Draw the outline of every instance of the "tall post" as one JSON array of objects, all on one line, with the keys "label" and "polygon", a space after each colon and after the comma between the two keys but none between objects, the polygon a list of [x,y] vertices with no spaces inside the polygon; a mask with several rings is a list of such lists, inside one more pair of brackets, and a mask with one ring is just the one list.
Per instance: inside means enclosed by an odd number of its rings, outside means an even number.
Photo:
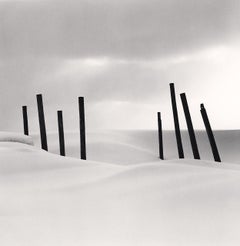
[{"label": "tall post", "polygon": [[190,140],[192,148],[194,159],[200,159],[199,151],[198,148],[196,140],[195,133],[193,127],[193,126],[189,109],[187,100],[186,95],[187,94],[183,93],[181,94],[180,95],[181,99],[185,116],[188,129]]},{"label": "tall post", "polygon": [[159,112],[157,113],[158,123],[158,132],[159,148],[159,158],[163,160],[164,160],[163,147],[163,141],[162,126],[161,113]]},{"label": "tall post", "polygon": [[58,125],[59,141],[60,155],[63,156],[65,156],[65,147],[64,134],[63,121],[63,117],[62,112],[60,109],[58,112],[57,110],[58,121]]},{"label": "tall post", "polygon": [[45,121],[43,105],[42,94],[38,94],[37,97],[38,114],[39,119],[39,123],[41,139],[41,143],[42,149],[46,150],[47,152],[48,150],[47,139],[46,130]]},{"label": "tall post", "polygon": [[28,121],[27,106],[22,106],[23,121],[24,133],[24,135],[29,135],[28,122]]},{"label": "tall post", "polygon": [[182,142],[180,130],[179,123],[178,112],[177,108],[176,99],[174,83],[170,83],[170,90],[172,106],[173,116],[174,120],[175,132],[177,145],[179,158],[184,158],[184,155]]},{"label": "tall post", "polygon": [[208,136],[212,151],[214,159],[217,162],[221,162],[221,160],[216,143],[214,136],[209,120],[206,110],[203,103],[200,106],[200,110],[203,120],[206,130]]},{"label": "tall post", "polygon": [[79,108],[79,115],[80,131],[80,158],[84,160],[86,160],[86,142],[85,125],[85,119],[84,102],[84,97],[80,97],[78,98]]}]

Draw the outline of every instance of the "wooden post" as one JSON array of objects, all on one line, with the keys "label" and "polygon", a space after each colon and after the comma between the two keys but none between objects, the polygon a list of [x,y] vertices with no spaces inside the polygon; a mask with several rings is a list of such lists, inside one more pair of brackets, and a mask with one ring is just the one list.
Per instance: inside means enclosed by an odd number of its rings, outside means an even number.
[{"label": "wooden post", "polygon": [[62,112],[60,109],[58,112],[57,110],[58,121],[58,125],[59,141],[60,155],[63,156],[65,156],[65,147],[64,134],[63,121],[63,117]]},{"label": "wooden post", "polygon": [[39,123],[41,139],[41,143],[42,149],[46,150],[47,152],[48,150],[47,139],[46,130],[45,121],[43,105],[42,95],[38,93],[37,98],[38,111]]},{"label": "wooden post", "polygon": [[203,103],[200,106],[200,110],[203,120],[206,130],[208,136],[212,151],[214,158],[215,161],[217,162],[221,162],[221,159],[218,150],[212,130],[209,120],[206,110]]},{"label": "wooden post", "polygon": [[170,83],[170,90],[171,96],[172,108],[174,121],[175,131],[177,145],[179,158],[184,158],[184,155],[182,142],[180,130],[179,124],[178,113],[176,101],[175,90],[174,83]]},{"label": "wooden post", "polygon": [[23,121],[24,131],[24,135],[29,135],[28,122],[28,121],[27,106],[22,106]]},{"label": "wooden post", "polygon": [[84,160],[86,160],[86,142],[85,125],[85,119],[84,102],[84,97],[80,97],[78,98],[79,108],[79,115],[80,131],[80,158]]},{"label": "wooden post", "polygon": [[183,93],[181,94],[180,95],[181,99],[185,116],[188,129],[190,140],[192,148],[194,159],[200,159],[199,151],[198,148],[196,140],[195,133],[193,127],[193,126],[189,109],[187,100],[186,95],[187,94]]},{"label": "wooden post", "polygon": [[159,148],[159,158],[163,160],[164,160],[163,147],[163,141],[162,126],[161,113],[159,112],[157,113],[158,123],[158,132]]}]

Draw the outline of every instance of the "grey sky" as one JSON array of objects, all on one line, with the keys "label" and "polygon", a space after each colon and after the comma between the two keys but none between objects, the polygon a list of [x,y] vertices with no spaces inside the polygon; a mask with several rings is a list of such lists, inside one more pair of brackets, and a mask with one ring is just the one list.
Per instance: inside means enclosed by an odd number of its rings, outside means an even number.
[{"label": "grey sky", "polygon": [[[0,0],[0,98],[0,113],[6,117],[0,121],[0,130],[21,130],[21,104],[29,105],[30,128],[37,130],[35,93],[43,93],[46,110],[47,127],[50,131],[56,129],[56,110],[60,108],[64,109],[66,125],[69,129],[77,127],[77,96],[86,96],[87,122],[90,128],[155,128],[155,114],[157,110],[162,111],[165,118],[165,128],[172,128],[172,123],[168,84],[175,81],[178,92],[186,91],[190,102],[196,127],[201,129],[202,125],[199,113],[199,103],[205,102],[215,128],[240,128],[240,121],[231,109],[240,103],[233,98],[238,95],[238,65],[240,61],[239,28],[240,2],[231,0],[209,0],[197,1],[193,0],[141,1],[133,0],[115,1],[111,0],[87,1],[44,1],[32,0],[6,1]],[[220,98],[227,95],[229,108],[225,107]],[[230,119],[226,122],[223,113],[229,115]],[[182,111],[180,103],[178,110]]]}]

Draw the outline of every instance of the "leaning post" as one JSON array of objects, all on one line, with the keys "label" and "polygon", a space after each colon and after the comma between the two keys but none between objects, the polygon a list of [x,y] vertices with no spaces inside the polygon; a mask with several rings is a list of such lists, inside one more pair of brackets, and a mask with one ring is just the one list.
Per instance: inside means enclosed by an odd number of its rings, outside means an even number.
[{"label": "leaning post", "polygon": [[214,159],[217,162],[221,162],[221,160],[216,143],[214,135],[210,124],[206,109],[205,110],[204,104],[201,104],[200,106],[200,110],[203,120],[206,130],[211,147]]},{"label": "leaning post", "polygon": [[175,91],[174,83],[170,83],[170,89],[171,99],[173,115],[174,120],[175,132],[177,145],[179,158],[184,158],[184,154],[182,142],[180,130],[178,114]]},{"label": "leaning post", "polygon": [[46,129],[44,113],[43,105],[42,94],[38,94],[37,97],[38,114],[39,119],[40,133],[41,139],[41,143],[42,149],[46,150],[47,152],[48,150],[47,137],[46,133]]},{"label": "leaning post", "polygon": [[198,148],[196,139],[194,130],[190,113],[187,100],[186,95],[187,94],[184,93],[180,94],[180,95],[184,112],[188,129],[188,131],[192,148],[194,159],[200,159],[200,156]]}]

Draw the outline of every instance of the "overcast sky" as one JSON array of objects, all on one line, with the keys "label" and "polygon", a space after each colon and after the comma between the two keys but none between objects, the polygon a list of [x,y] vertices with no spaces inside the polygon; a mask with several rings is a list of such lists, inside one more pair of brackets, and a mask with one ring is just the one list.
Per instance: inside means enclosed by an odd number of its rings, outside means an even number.
[{"label": "overcast sky", "polygon": [[[78,127],[77,96],[85,96],[86,106],[86,118],[88,129],[103,128],[156,128],[156,112],[161,111],[163,115],[163,128],[168,129],[173,128],[173,123],[168,84],[174,81],[177,93],[186,92],[195,128],[204,128],[199,111],[199,104],[204,102],[214,129],[233,129],[240,128],[240,84],[240,1],[226,0],[144,0],[67,0],[26,0],[10,1],[0,0],[0,130],[22,131],[21,105],[28,105],[30,125],[30,131],[35,131],[38,126],[35,94],[42,93],[45,107],[47,130],[57,130],[56,112],[59,108],[64,110],[65,128],[70,130]],[[178,94],[178,105],[182,129],[186,127]]]}]

